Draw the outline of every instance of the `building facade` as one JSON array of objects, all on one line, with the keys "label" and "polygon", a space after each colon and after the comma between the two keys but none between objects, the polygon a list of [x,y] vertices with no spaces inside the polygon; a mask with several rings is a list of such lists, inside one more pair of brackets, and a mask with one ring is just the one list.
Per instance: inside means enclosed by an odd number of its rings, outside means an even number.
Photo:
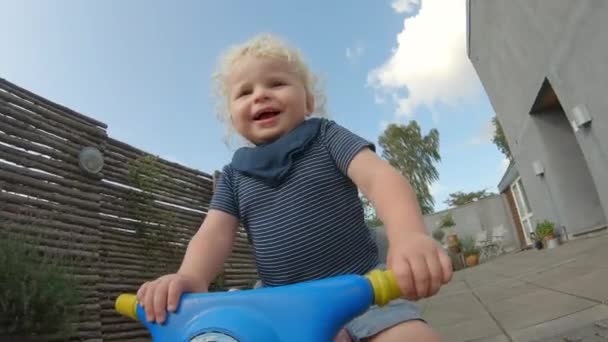
[{"label": "building facade", "polygon": [[571,237],[605,228],[608,210],[608,76],[608,16],[608,1],[572,0],[467,0],[467,42],[468,56],[474,67],[502,126],[513,156],[519,187],[525,189],[530,221],[520,220],[521,225],[532,224],[546,219],[557,223]]}]

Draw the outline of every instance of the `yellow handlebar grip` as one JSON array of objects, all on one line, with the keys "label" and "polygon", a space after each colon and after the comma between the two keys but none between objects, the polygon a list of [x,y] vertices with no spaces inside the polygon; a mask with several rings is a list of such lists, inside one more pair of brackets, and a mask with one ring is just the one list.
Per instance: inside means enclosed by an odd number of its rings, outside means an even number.
[{"label": "yellow handlebar grip", "polygon": [[374,294],[374,305],[382,306],[388,303],[392,300],[400,297],[401,293],[394,275],[391,270],[372,270],[366,277],[370,282],[372,286]]},{"label": "yellow handlebar grip", "polygon": [[137,321],[138,319],[136,312],[137,300],[136,295],[132,294],[122,294],[118,296],[115,302],[115,310],[119,313],[125,316]]}]

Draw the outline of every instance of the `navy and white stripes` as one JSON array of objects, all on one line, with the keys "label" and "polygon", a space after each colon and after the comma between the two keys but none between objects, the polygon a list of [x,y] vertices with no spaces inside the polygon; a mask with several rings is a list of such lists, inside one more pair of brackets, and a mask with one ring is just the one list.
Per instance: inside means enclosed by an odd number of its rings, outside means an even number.
[{"label": "navy and white stripes", "polygon": [[319,134],[308,150],[295,160],[289,174],[283,183],[273,188],[259,180],[245,176],[227,165],[223,170],[209,208],[221,210],[237,217],[248,232],[252,243],[260,277],[265,286],[275,286],[351,273],[364,274],[379,263],[376,245],[364,220],[363,210],[356,187],[346,174],[350,161],[363,148],[375,149],[373,145],[332,121],[323,120]]}]

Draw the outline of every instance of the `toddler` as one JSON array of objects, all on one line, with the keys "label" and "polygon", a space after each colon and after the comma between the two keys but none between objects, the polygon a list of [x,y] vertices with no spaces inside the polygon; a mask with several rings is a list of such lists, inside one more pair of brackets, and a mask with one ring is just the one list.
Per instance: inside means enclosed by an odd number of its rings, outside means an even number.
[{"label": "toddler", "polygon": [[[365,274],[375,268],[389,267],[395,276],[404,297],[382,307],[374,307],[348,324],[336,337],[336,341],[436,341],[440,338],[422,319],[413,301],[435,295],[441,286],[451,279],[452,269],[449,257],[426,232],[415,194],[407,180],[375,154],[375,146],[335,122],[317,115],[324,112],[323,98],[316,86],[316,79],[303,61],[299,53],[272,35],[260,35],[228,51],[224,56],[215,77],[221,97],[222,117],[230,127],[250,144],[235,151],[230,163],[223,168],[206,217],[200,228],[190,241],[180,269],[174,274],[165,275],[140,287],[138,297],[150,321],[164,322],[166,310],[175,311],[181,294],[185,292],[204,292],[221,269],[231,251],[236,230],[241,223],[247,230],[253,249],[261,286],[278,286],[346,274]],[[389,244],[386,260],[379,260],[378,251],[370,229],[366,226],[359,191],[371,201],[385,226]]]}]

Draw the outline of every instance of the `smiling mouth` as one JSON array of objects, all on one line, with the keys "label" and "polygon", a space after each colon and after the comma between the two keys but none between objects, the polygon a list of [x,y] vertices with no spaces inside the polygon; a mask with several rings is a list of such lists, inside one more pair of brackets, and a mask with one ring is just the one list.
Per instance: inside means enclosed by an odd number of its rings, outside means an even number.
[{"label": "smiling mouth", "polygon": [[280,114],[280,111],[274,110],[264,110],[266,111],[262,111],[254,116],[254,121],[260,121],[272,118]]}]

